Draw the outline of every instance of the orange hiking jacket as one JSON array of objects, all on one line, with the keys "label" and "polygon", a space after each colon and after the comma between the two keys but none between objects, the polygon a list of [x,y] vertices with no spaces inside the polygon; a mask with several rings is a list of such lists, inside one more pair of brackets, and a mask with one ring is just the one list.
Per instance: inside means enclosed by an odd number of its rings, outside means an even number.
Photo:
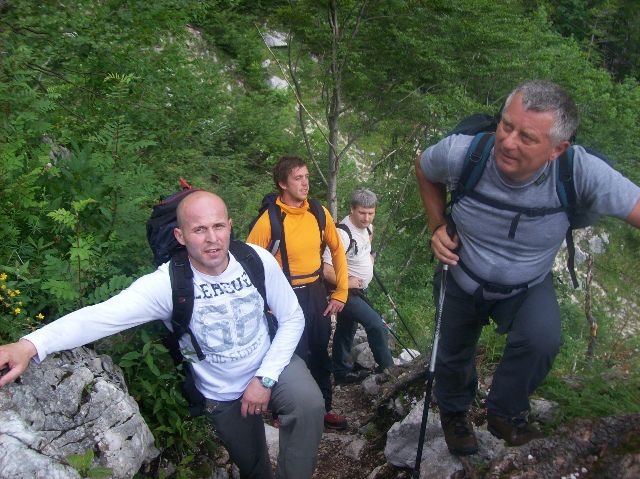
[{"label": "orange hiking jacket", "polygon": [[[309,210],[309,204],[306,199],[301,207],[294,207],[284,204],[278,196],[276,203],[285,214],[284,225],[284,236],[291,277],[311,275],[321,269],[320,239],[318,223],[315,216]],[[336,272],[337,281],[336,290],[331,294],[332,299],[346,303],[348,292],[347,263],[344,249],[333,220],[328,211],[323,207],[325,211],[326,223],[324,234],[324,240],[331,253],[334,268]],[[268,211],[265,211],[256,222],[248,237],[246,242],[267,248],[271,239],[271,230]],[[318,279],[319,274],[308,277],[292,280],[292,285],[301,285],[310,283]],[[282,268],[282,262],[280,249],[275,257]]]}]

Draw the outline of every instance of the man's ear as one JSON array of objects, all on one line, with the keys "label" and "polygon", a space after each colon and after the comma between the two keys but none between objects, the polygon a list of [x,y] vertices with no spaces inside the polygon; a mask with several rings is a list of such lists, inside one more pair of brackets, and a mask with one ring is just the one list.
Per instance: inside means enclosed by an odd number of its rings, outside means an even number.
[{"label": "man's ear", "polygon": [[570,145],[570,143],[568,140],[564,140],[558,144],[553,147],[551,155],[549,161],[552,161],[556,159],[565,152]]},{"label": "man's ear", "polygon": [[180,228],[176,227],[173,232],[175,237],[178,242],[179,243],[184,246],[186,244],[184,239],[182,230]]}]

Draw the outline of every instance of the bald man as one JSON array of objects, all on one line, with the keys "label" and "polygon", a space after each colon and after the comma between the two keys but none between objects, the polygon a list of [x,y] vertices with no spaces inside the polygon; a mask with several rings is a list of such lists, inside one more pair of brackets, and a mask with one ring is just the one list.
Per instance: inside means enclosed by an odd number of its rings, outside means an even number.
[{"label": "bald man", "polygon": [[[273,478],[266,443],[261,412],[270,407],[280,418],[280,450],[276,477],[310,478],[315,467],[318,446],[323,430],[324,403],[321,393],[303,361],[293,354],[304,328],[304,317],[293,290],[272,255],[264,249],[253,245],[264,265],[267,302],[278,320],[278,329],[272,342],[269,337],[262,296],[250,281],[242,266],[229,251],[231,223],[224,200],[214,194],[200,190],[187,196],[178,205],[175,238],[186,247],[194,277],[194,306],[190,327],[206,358],[191,363],[198,390],[206,397],[206,413],[244,478]],[[172,296],[168,262],[154,272],[138,279],[131,286],[105,302],[83,308],[62,317],[14,343],[0,347],[0,368],[7,371],[0,379],[0,388],[18,378],[26,369],[30,361],[40,362],[49,354],[83,345],[149,321],[160,320],[171,330]],[[185,356],[193,349],[186,334],[179,342]]]}]

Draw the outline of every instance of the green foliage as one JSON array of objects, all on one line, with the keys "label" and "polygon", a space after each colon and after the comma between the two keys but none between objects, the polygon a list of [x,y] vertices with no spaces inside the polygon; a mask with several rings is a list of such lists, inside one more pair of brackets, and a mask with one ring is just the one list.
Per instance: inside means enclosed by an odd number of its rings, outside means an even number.
[{"label": "green foliage", "polygon": [[0,344],[17,341],[19,338],[41,326],[45,316],[40,312],[33,314],[33,301],[20,290],[22,284],[27,283],[13,278],[3,271],[0,275]]},{"label": "green foliage", "polygon": [[159,339],[161,334],[165,334],[164,328],[159,325],[151,324],[138,329],[132,333],[122,333],[115,338],[105,339],[103,346],[107,348],[128,379],[129,393],[136,399],[155,438],[158,446],[164,448],[174,448],[183,453],[195,450],[209,431],[203,418],[191,422],[187,403],[183,397],[180,388],[183,377],[181,372],[182,366],[175,366],[166,348]]},{"label": "green foliage", "polygon": [[66,459],[71,466],[84,478],[108,478],[112,476],[113,472],[110,468],[102,467],[91,467],[94,459],[94,452],[92,449],[88,449],[84,454],[72,454],[66,457]]}]

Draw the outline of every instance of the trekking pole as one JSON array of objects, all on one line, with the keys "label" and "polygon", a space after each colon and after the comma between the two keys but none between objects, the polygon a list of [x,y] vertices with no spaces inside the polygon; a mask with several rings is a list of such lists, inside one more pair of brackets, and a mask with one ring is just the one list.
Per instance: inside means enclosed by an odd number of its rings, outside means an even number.
[{"label": "trekking pole", "polygon": [[383,319],[382,318],[383,323],[387,328],[390,333],[395,339],[402,348],[410,355],[412,359],[416,359],[417,355],[416,357],[411,350],[404,344],[393,330],[389,324]]},{"label": "trekking pole", "polygon": [[418,344],[404,320],[400,314],[397,308],[388,291],[382,282],[374,268],[373,273],[374,277],[385,295],[390,303],[395,312],[402,323],[413,342],[417,350],[419,348]]},{"label": "trekking pole", "polygon": [[[412,353],[410,349],[406,347],[391,327],[384,319],[381,314],[380,317],[384,325],[395,339],[402,348],[410,355],[412,359],[416,359],[416,356]],[[374,311],[375,309],[365,294],[360,294],[361,299],[371,307]]]},{"label": "trekking pole", "polygon": [[418,446],[412,479],[418,479],[420,475],[420,471],[423,447],[430,404],[435,373],[435,368],[440,332],[445,295],[446,285],[446,278],[448,270],[448,265],[444,264],[442,270],[442,274],[441,278],[435,329],[432,346],[430,363],[427,377],[427,381],[422,419],[418,441]]}]

